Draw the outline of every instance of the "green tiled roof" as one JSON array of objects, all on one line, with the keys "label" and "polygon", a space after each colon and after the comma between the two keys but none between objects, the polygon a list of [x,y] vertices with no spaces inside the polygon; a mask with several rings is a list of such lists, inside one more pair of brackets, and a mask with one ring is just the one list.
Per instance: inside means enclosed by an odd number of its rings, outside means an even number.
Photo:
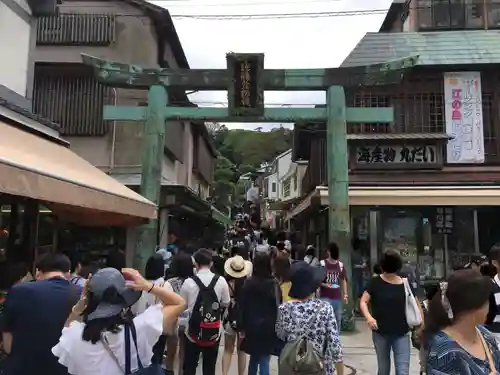
[{"label": "green tiled roof", "polygon": [[385,62],[411,56],[418,55],[417,65],[425,66],[434,65],[495,64],[500,64],[500,30],[483,30],[473,31],[464,31],[424,32],[380,33],[367,33],[351,52],[341,65],[343,67],[366,65]]}]

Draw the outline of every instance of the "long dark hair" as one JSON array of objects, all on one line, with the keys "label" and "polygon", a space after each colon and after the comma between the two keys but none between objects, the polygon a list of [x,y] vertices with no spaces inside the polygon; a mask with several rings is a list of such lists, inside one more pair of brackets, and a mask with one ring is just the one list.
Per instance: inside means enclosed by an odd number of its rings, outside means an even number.
[{"label": "long dark hair", "polygon": [[130,323],[134,317],[129,311],[123,312],[117,315],[111,317],[88,320],[88,315],[94,311],[102,300],[111,300],[119,297],[114,288],[110,288],[104,293],[103,298],[97,298],[91,291],[87,292],[87,305],[82,315],[85,326],[83,330],[82,337],[83,341],[89,341],[93,344],[99,342],[104,332],[110,332],[115,334],[119,332],[122,325]]},{"label": "long dark hair", "polygon": [[146,280],[149,280],[153,281],[158,279],[164,276],[165,270],[165,262],[160,254],[156,253],[150,257],[147,261],[145,268],[145,276]]},{"label": "long dark hair", "polygon": [[291,266],[289,257],[283,254],[279,254],[274,260],[273,265],[275,273],[276,278],[281,282],[286,282],[290,281]]},{"label": "long dark hair", "polygon": [[439,331],[453,324],[454,321],[463,314],[480,308],[487,304],[493,287],[493,284],[490,278],[482,275],[474,270],[466,269],[453,272],[449,277],[445,293],[447,299],[453,315],[453,319],[449,318],[448,314],[443,305],[443,294],[441,288],[430,301],[425,323],[424,340],[424,345],[428,346],[434,335]]},{"label": "long dark hair", "polygon": [[171,278],[176,277],[180,279],[184,280],[194,275],[194,269],[192,257],[188,253],[180,252],[172,258],[172,260],[169,270],[168,268],[168,273],[167,278]]},{"label": "long dark hair", "polygon": [[263,279],[268,279],[273,277],[272,274],[271,258],[268,254],[263,252],[261,254],[260,252],[255,254],[253,261],[253,265],[252,276],[256,278]]}]

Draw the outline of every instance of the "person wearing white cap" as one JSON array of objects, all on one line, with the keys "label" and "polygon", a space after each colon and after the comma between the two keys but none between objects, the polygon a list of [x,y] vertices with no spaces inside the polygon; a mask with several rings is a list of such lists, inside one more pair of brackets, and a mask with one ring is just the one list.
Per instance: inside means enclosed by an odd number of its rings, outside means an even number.
[{"label": "person wearing white cap", "polygon": [[224,353],[222,359],[222,375],[228,375],[235,346],[237,341],[238,375],[244,375],[246,367],[246,354],[239,349],[240,336],[239,338],[237,323],[239,319],[238,306],[238,297],[246,278],[250,273],[252,269],[252,263],[246,260],[241,255],[237,255],[226,260],[224,267],[225,272],[228,278],[228,284],[230,292],[231,300],[226,312],[224,319],[224,329],[225,333],[224,346]]}]

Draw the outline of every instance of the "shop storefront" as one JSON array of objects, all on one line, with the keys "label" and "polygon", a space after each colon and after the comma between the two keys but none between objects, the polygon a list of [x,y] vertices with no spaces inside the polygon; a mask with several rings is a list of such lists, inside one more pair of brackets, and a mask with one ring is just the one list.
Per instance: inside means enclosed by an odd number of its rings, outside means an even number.
[{"label": "shop storefront", "polygon": [[124,186],[71,151],[68,143],[60,137],[56,127],[42,124],[37,116],[10,106],[6,107],[0,106],[0,202],[1,212],[0,219],[2,255],[3,260],[11,259],[32,264],[39,254],[48,251],[61,251],[61,230],[72,225],[96,228],[123,228],[137,225],[148,219],[156,218],[157,212],[156,205]]},{"label": "shop storefront", "polygon": [[[350,187],[349,192],[351,211],[351,236],[360,240],[360,248],[371,265],[377,263],[382,252],[388,249],[396,249],[401,253],[406,263],[418,271],[423,282],[444,278],[455,266],[466,264],[472,254],[487,253],[493,244],[500,241],[500,232],[495,228],[496,218],[500,212],[500,187],[462,186],[440,186],[414,187],[389,186],[385,187]],[[326,187],[319,187],[289,214],[288,220],[297,219],[305,215],[301,220],[308,223],[303,228],[308,241],[314,243],[320,248],[325,248],[327,244],[328,222],[328,192]]]}]

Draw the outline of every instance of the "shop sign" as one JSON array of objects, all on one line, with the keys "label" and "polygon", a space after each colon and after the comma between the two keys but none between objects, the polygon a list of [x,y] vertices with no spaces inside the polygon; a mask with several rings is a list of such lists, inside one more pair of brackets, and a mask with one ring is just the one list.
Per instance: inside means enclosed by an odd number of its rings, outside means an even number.
[{"label": "shop sign", "polygon": [[261,82],[261,75],[264,67],[263,63],[264,59],[264,54],[237,54],[231,53],[227,55],[227,66],[229,74],[228,101],[228,110],[230,116],[262,116],[264,113],[264,95],[263,86]]},{"label": "shop sign", "polygon": [[461,164],[476,163],[484,163],[485,159],[484,143],[483,112],[481,82],[480,72],[449,72],[444,74],[445,117],[446,127],[446,133],[452,137],[447,144],[447,163]]},{"label": "shop sign", "polygon": [[440,152],[440,147],[435,144],[419,144],[397,145],[381,145],[376,144],[372,145],[357,146],[355,149],[356,167],[360,168],[379,167],[386,168],[414,168],[439,167],[441,163]]},{"label": "shop sign", "polygon": [[435,228],[437,233],[445,234],[449,234],[453,233],[454,220],[453,215],[453,208],[449,207],[436,207]]}]

